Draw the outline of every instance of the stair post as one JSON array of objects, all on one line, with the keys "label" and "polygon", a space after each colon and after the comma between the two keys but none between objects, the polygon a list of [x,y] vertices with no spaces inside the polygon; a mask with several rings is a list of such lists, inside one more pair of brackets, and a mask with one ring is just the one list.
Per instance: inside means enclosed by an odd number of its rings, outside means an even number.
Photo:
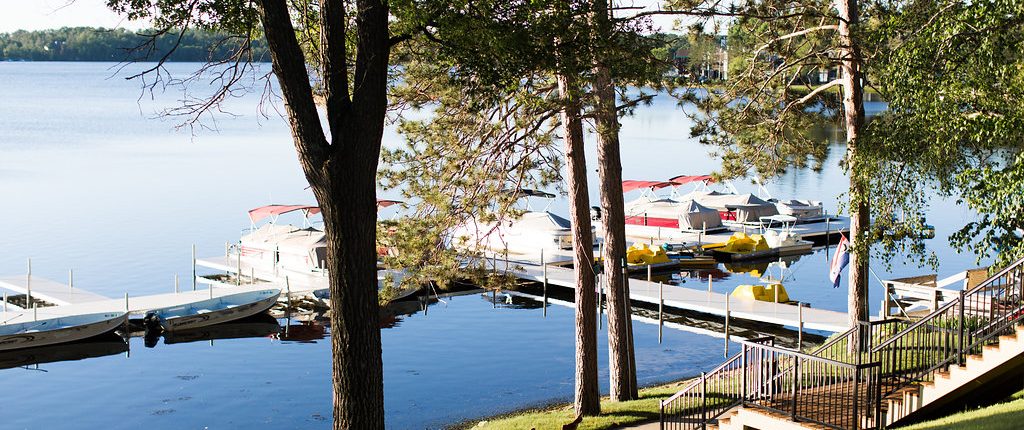
[{"label": "stair post", "polygon": [[792,398],[791,419],[796,422],[797,408],[797,402],[799,386],[799,357],[794,356],[793,361],[793,379]]},{"label": "stair post", "polygon": [[706,430],[707,416],[707,405],[706,382],[706,374],[703,372],[701,372],[701,428]]},{"label": "stair post", "polygon": [[965,312],[964,308],[965,300],[965,291],[961,290],[959,293],[959,310],[958,339],[958,365],[964,365],[965,361],[964,341],[965,331]]},{"label": "stair post", "polygon": [[740,404],[745,406],[745,402],[747,391],[747,354],[748,346],[743,342],[741,349],[741,366],[742,380],[740,398]]}]

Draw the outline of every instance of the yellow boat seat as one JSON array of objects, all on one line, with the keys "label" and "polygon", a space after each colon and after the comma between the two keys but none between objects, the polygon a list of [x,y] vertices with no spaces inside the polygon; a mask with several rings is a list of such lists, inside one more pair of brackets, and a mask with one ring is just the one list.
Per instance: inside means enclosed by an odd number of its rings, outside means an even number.
[{"label": "yellow boat seat", "polygon": [[776,289],[778,290],[778,299],[779,303],[791,301],[783,285],[779,283],[772,283],[765,285],[740,285],[735,288],[730,296],[745,300],[756,300],[761,301],[774,302]]}]

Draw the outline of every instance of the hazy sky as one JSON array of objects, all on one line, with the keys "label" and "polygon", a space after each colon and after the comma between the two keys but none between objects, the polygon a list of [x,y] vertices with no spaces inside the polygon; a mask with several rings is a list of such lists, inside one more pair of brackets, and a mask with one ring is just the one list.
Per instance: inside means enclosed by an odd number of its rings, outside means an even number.
[{"label": "hazy sky", "polygon": [[[0,0],[0,33],[11,32],[21,29],[26,30],[34,30],[76,26],[111,27],[121,27],[131,29],[137,29],[147,27],[146,23],[130,22],[115,14],[105,7],[105,0]],[[620,7],[626,5],[646,6],[652,9],[657,8],[658,0],[624,0],[615,3]],[[673,21],[672,17],[657,17],[654,23],[664,31],[671,30]]]}]

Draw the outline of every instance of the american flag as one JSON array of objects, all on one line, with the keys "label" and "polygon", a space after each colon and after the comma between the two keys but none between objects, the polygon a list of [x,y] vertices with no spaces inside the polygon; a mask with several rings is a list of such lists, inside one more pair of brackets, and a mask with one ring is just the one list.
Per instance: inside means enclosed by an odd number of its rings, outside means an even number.
[{"label": "american flag", "polygon": [[850,244],[845,235],[843,235],[837,247],[833,258],[831,262],[829,275],[834,287],[838,289],[842,270],[849,264],[849,248]]}]

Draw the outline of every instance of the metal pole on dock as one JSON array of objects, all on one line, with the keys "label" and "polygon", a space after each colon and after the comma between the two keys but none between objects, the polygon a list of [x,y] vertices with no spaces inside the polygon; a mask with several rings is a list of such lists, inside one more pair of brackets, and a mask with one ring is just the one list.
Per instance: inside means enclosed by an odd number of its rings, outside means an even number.
[{"label": "metal pole on dock", "polygon": [[544,253],[542,248],[541,253],[541,262],[543,273],[543,282],[542,286],[543,296],[543,315],[545,318],[547,314],[548,296],[547,298],[548,276],[547,272],[548,268],[546,263]]},{"label": "metal pole on dock", "polygon": [[826,233],[825,235],[826,249],[825,256],[827,262],[829,257],[830,239],[830,218],[826,218]]},{"label": "metal pole on dock", "polygon": [[126,291],[124,295],[125,301],[125,310],[126,312],[130,312],[129,300],[129,296],[127,292]]},{"label": "metal pole on dock", "polygon": [[803,315],[803,303],[798,301],[798,336],[797,349],[798,351],[802,349],[802,341],[804,328]]},{"label": "metal pole on dock", "polygon": [[729,343],[730,309],[730,295],[726,294],[725,320],[724,331],[725,337],[725,341],[724,354],[727,358],[729,354]]},{"label": "metal pole on dock", "polygon": [[647,281],[650,282],[652,281],[652,266],[653,265],[649,264],[647,266]]},{"label": "metal pole on dock", "polygon": [[197,274],[196,267],[196,247],[193,243],[191,247],[192,267],[192,278],[193,290],[195,291],[197,287],[196,272]]},{"label": "metal pole on dock", "polygon": [[174,290],[175,294],[179,293],[179,278],[178,274],[175,274],[174,277]]},{"label": "metal pole on dock", "polygon": [[239,245],[238,252],[236,262],[236,286],[240,285],[242,273],[241,275],[241,248]]},{"label": "metal pole on dock", "polygon": [[603,286],[603,275],[596,275],[596,283],[598,291],[598,296],[597,305],[598,315],[599,329],[601,329],[603,325],[603,305],[602,307],[604,289]]},{"label": "metal pole on dock", "polygon": [[712,276],[710,273],[708,276],[708,292],[711,293],[712,291]]},{"label": "metal pole on dock", "polygon": [[255,284],[255,278],[254,271],[254,267],[251,267],[250,276],[250,283],[251,285]]},{"label": "metal pole on dock", "polygon": [[27,261],[27,281],[26,286],[27,290],[26,299],[26,307],[30,307],[32,303],[31,288],[31,276],[32,272],[31,257]]},{"label": "metal pole on dock", "polygon": [[3,297],[3,313],[6,320],[6,316],[8,308],[8,296],[7,292],[4,292]]},{"label": "metal pole on dock", "polygon": [[492,288],[492,308],[495,309],[496,309],[496,292],[497,288],[493,287]]},{"label": "metal pole on dock", "polygon": [[663,282],[659,282],[659,297],[658,324],[659,328],[658,335],[659,344],[663,343],[662,342],[663,336],[663,309],[664,305],[663,290],[664,286]]},{"label": "metal pole on dock", "polygon": [[285,277],[286,291],[286,302],[287,306],[286,311],[290,319],[292,305],[291,307],[291,300],[290,281],[288,276]]},{"label": "metal pole on dock", "polygon": [[33,321],[38,321],[38,316],[37,312],[38,308],[34,303],[32,307],[33,311]]},{"label": "metal pole on dock", "polygon": [[69,269],[69,274],[68,283],[69,289],[73,289],[73,269]]}]

